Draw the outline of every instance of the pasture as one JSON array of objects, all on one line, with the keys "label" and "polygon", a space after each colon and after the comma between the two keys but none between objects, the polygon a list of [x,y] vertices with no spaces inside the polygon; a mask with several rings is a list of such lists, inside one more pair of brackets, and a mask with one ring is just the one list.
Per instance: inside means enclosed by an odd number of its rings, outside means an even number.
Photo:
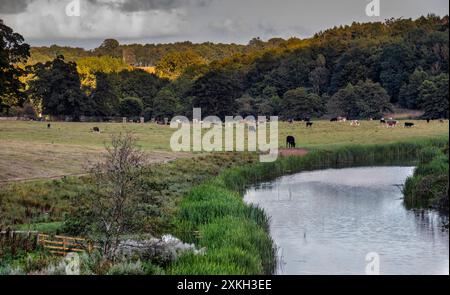
[{"label": "pasture", "polygon": [[[170,150],[170,138],[175,130],[167,126],[152,124],[84,123],[73,123],[57,122],[51,123],[51,129],[47,128],[46,122],[0,121],[0,182],[20,180],[59,177],[65,175],[76,175],[84,172],[89,163],[95,162],[104,150],[104,144],[109,141],[112,135],[131,131],[139,139],[138,143],[148,154],[150,162],[163,162],[192,155],[187,153],[175,153]],[[315,121],[312,128],[307,128],[305,122],[296,122],[292,124],[280,121],[279,128],[279,146],[284,148],[287,135],[295,136],[298,148],[316,148],[349,145],[354,144],[379,144],[405,141],[443,136],[448,136],[449,128],[448,120],[443,123],[436,121],[428,122],[409,120],[416,125],[412,128],[403,128],[404,121],[400,122],[397,128],[388,128],[377,121],[361,121],[361,126],[355,127],[350,126],[350,122],[343,122]],[[91,131],[93,127],[99,127],[101,132],[95,133]]]}]

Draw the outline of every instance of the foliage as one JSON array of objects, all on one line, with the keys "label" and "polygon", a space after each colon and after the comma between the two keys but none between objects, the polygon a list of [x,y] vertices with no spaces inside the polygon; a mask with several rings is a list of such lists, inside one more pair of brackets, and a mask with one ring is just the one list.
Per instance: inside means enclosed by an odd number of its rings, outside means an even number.
[{"label": "foliage", "polygon": [[75,63],[72,62],[66,63],[63,56],[59,56],[51,62],[43,64],[38,64],[34,66],[36,78],[30,82],[30,93],[35,101],[41,101],[43,113],[44,115],[61,116],[71,116],[76,120],[82,115],[86,114],[91,110],[86,96],[81,90],[81,85]]},{"label": "foliage", "polygon": [[171,80],[178,78],[187,68],[191,66],[204,64],[206,63],[204,59],[193,51],[187,51],[185,52],[172,52],[167,54],[160,60],[156,66],[156,70],[159,76],[166,78],[173,79]]},{"label": "foliage", "polygon": [[119,114],[124,117],[135,117],[140,116],[143,110],[143,105],[141,100],[135,97],[128,97],[123,99],[120,103],[119,108]]},{"label": "foliage", "polygon": [[392,106],[389,102],[389,97],[386,91],[377,83],[368,80],[364,82],[360,81],[355,85],[350,84],[333,95],[328,104],[328,111],[330,114],[344,116],[350,119],[375,118],[381,118],[385,112],[390,110]]},{"label": "foliage", "polygon": [[416,169],[413,176],[407,179],[404,189],[405,199],[405,204],[411,208],[432,208],[444,211],[448,214],[449,210],[449,201],[448,197],[449,183],[449,166],[448,141],[446,147],[442,149],[432,149],[428,148],[421,151],[422,160]]},{"label": "foliage", "polygon": [[281,107],[284,111],[283,112],[285,119],[292,119],[296,120],[301,119],[315,117],[321,117],[325,110],[325,107],[321,97],[317,94],[308,92],[305,88],[299,88],[287,91],[284,95],[281,101]]},{"label": "foliage", "polygon": [[25,74],[24,70],[15,64],[26,61],[30,55],[29,50],[29,45],[25,43],[23,38],[20,34],[16,33],[9,27],[4,24],[2,20],[0,20],[0,114],[4,108],[8,109],[13,106],[21,105],[25,99],[25,95],[23,91],[24,86],[19,79],[19,77]]},{"label": "foliage", "polygon": [[424,117],[434,119],[445,118],[449,118],[449,78],[448,74],[441,74],[423,82],[420,88],[420,93],[419,95],[421,103],[421,106],[425,112]]}]

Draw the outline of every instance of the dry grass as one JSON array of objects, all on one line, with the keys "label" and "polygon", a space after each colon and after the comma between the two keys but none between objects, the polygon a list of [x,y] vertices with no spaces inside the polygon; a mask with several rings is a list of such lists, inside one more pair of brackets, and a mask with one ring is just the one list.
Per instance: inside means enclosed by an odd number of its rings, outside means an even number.
[{"label": "dry grass", "polygon": [[[52,123],[52,128],[47,130],[47,123],[35,122],[0,121],[0,182],[41,178],[53,178],[65,175],[75,175],[83,173],[85,167],[98,159],[103,150],[105,142],[109,141],[112,135],[129,131],[136,135],[139,139],[138,143],[148,154],[151,162],[164,162],[177,158],[191,155],[183,153],[175,153],[170,150],[169,141],[174,130],[166,126],[151,124],[133,124],[85,123]],[[435,137],[440,136],[448,136],[449,128],[448,121],[442,123],[435,121],[428,124],[424,121],[411,121],[417,125],[413,128],[403,128],[402,124],[398,128],[389,129],[375,121],[363,121],[360,127],[351,127],[349,123],[334,123],[323,121],[316,121],[313,128],[307,129],[304,123],[279,123],[279,146],[284,148],[286,136],[291,135],[295,136],[297,140],[297,146],[301,148],[313,148],[327,146],[335,146],[353,144],[377,144]],[[101,134],[90,132],[94,126],[99,126]]]}]

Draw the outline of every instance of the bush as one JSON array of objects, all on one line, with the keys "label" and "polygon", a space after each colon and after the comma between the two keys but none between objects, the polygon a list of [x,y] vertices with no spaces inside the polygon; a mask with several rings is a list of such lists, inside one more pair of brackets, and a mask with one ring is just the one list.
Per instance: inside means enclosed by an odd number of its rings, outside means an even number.
[{"label": "bush", "polygon": [[145,270],[143,264],[139,260],[135,262],[126,262],[128,261],[118,263],[114,265],[108,270],[107,275],[146,275]]}]

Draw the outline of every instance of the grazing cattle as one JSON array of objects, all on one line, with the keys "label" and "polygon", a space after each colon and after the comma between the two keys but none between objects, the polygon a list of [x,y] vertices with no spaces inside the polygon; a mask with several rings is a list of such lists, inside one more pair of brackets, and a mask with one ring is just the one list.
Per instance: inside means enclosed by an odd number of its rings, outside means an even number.
[{"label": "grazing cattle", "polygon": [[430,123],[431,120],[429,119],[425,120],[428,122],[426,123]]},{"label": "grazing cattle", "polygon": [[347,118],[343,117],[338,117],[337,120],[338,118],[338,122],[347,122]]},{"label": "grazing cattle", "polygon": [[295,148],[296,146],[296,144],[295,137],[291,136],[288,136],[286,140],[286,147],[289,148]]},{"label": "grazing cattle", "polygon": [[51,124],[47,124],[47,128],[50,129],[51,128]]},{"label": "grazing cattle", "polygon": [[100,129],[97,127],[93,127],[92,131],[98,133],[100,132]]},{"label": "grazing cattle", "polygon": [[388,121],[387,123],[387,127],[389,128],[393,128],[397,126],[397,121]]},{"label": "grazing cattle", "polygon": [[314,123],[312,122],[307,122],[306,125],[307,128],[312,128]]},{"label": "grazing cattle", "polygon": [[410,122],[406,122],[404,125],[405,128],[410,128],[415,126],[415,124]]},{"label": "grazing cattle", "polygon": [[352,120],[351,124],[349,125],[356,127],[361,125],[359,121],[357,120]]},{"label": "grazing cattle", "polygon": [[333,118],[329,120],[331,121],[329,122],[338,122],[338,118]]}]

